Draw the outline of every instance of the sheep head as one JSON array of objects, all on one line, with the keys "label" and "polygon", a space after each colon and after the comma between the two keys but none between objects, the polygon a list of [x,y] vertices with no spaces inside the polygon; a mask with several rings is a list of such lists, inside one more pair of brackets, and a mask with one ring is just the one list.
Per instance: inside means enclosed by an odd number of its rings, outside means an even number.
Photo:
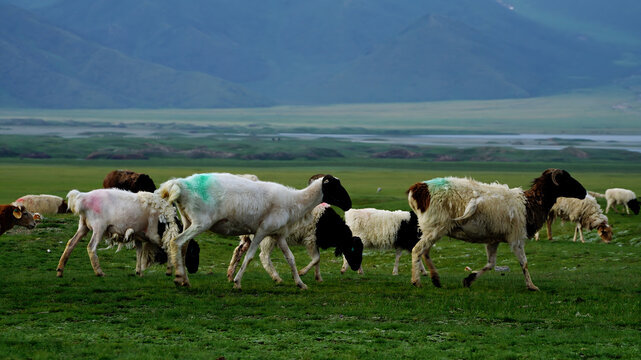
[{"label": "sheep head", "polygon": [[551,188],[553,194],[557,197],[566,197],[571,198],[584,199],[588,191],[575,179],[566,171],[561,169],[548,169],[544,171],[539,179],[550,179],[546,181]]},{"label": "sheep head", "polygon": [[31,213],[27,211],[24,205],[20,205],[16,206],[12,206],[12,213],[16,225],[27,227],[29,229],[33,229],[36,225],[35,219]]},{"label": "sheep head", "polygon": [[605,243],[609,243],[612,239],[613,235],[612,227],[608,224],[606,223],[602,223],[604,224],[600,224],[597,228],[597,232],[598,234]]},{"label": "sheep head", "polygon": [[336,248],[335,255],[337,256],[344,255],[350,267],[353,271],[357,271],[361,267],[362,261],[363,243],[359,237],[353,236],[347,241],[341,242]]},{"label": "sheep head", "polygon": [[635,215],[638,215],[640,211],[640,206],[639,202],[636,198],[627,202],[627,206],[632,210]]},{"label": "sheep head", "polygon": [[334,177],[331,175],[325,175],[322,179],[322,192],[323,196],[322,201],[332,205],[338,206],[340,208],[345,211],[349,210],[352,206],[352,202],[350,197],[348,193],[345,189],[341,184],[339,179]]}]

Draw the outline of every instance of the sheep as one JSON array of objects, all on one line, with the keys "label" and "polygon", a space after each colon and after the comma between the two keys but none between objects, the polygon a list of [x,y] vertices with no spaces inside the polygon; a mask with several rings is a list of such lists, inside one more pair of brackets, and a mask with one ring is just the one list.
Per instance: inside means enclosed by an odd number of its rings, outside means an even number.
[{"label": "sheep", "polygon": [[569,197],[583,199],[586,195],[586,189],[566,171],[557,169],[547,169],[537,178],[533,180],[531,188],[525,191],[520,188],[509,189],[507,185],[495,183],[489,184],[481,183],[471,179],[450,177],[433,179],[412,185],[408,190],[408,203],[418,217],[419,226],[422,232],[421,238],[412,251],[412,283],[417,287],[421,285],[418,273],[421,254],[425,255],[433,284],[437,287],[441,286],[439,276],[429,256],[429,251],[436,241],[445,235],[454,238],[469,242],[486,244],[487,264],[479,271],[475,271],[463,280],[463,285],[469,288],[475,279],[495,266],[497,249],[500,242],[507,242],[519,261],[524,275],[527,288],[533,291],[539,290],[532,282],[524,249],[525,240],[532,237],[542,225],[558,197]]},{"label": "sheep", "polygon": [[175,273],[174,284],[181,286],[190,286],[189,280],[184,270],[180,248],[189,240],[207,230],[226,235],[237,235],[254,234],[254,238],[249,247],[240,269],[234,278],[234,287],[240,290],[242,277],[258,246],[265,236],[273,236],[287,259],[296,285],[303,289],[307,288],[298,275],[293,256],[286,243],[286,237],[290,229],[289,225],[297,221],[321,202],[327,202],[347,211],[351,206],[351,199],[337,178],[327,175],[320,179],[315,180],[306,189],[296,190],[274,182],[252,181],[239,176],[226,173],[211,173],[207,174],[195,174],[189,177],[169,180],[163,183],[156,192],[171,203],[176,203],[185,225],[185,230],[171,241],[170,254]]},{"label": "sheep", "polygon": [[627,214],[629,214],[630,207],[635,215],[639,215],[640,205],[638,201],[634,192],[630,190],[619,188],[606,189],[605,196],[607,203],[605,214],[606,212],[606,215],[611,207],[618,213],[618,211],[616,208],[617,205],[624,205]]},{"label": "sheep", "polygon": [[58,196],[42,194],[40,195],[26,195],[19,198],[12,203],[15,207],[21,204],[31,213],[51,214],[60,214],[69,212],[68,206],[64,199]]},{"label": "sheep", "polygon": [[107,174],[103,181],[103,188],[116,188],[130,191],[136,193],[140,191],[153,192],[156,190],[155,182],[146,174],[142,174],[127,170],[114,170]]},{"label": "sheep", "polygon": [[28,211],[24,205],[14,205],[6,204],[4,205],[0,205],[0,235],[11,229],[16,225],[25,227],[29,229],[33,229],[36,225],[33,214]]},{"label": "sheep", "polygon": [[[611,226],[608,223],[608,219],[603,213],[595,198],[589,194],[582,200],[562,197],[558,198],[556,202],[550,211],[547,220],[546,220],[548,239],[552,241],[551,225],[555,218],[559,218],[563,221],[570,221],[576,223],[573,241],[576,242],[577,232],[579,233],[581,242],[585,242],[582,230],[584,228],[590,230],[597,229],[598,234],[605,243],[610,243],[613,234]],[[536,232],[535,238],[538,242],[539,236],[539,232]]]},{"label": "sheep", "polygon": [[[287,237],[287,245],[304,245],[311,259],[310,263],[298,272],[301,276],[306,274],[311,268],[315,267],[315,279],[319,282],[323,281],[320,271],[320,255],[319,248],[325,249],[335,247],[335,256],[344,255],[346,266],[348,262],[353,270],[359,269],[362,261],[363,244],[360,238],[352,236],[352,232],[339,215],[333,210],[329,204],[321,203],[310,212],[306,214],[295,223],[289,226],[292,230]],[[271,253],[276,245],[276,239],[267,235],[260,244],[260,258],[262,265],[275,282],[280,283],[282,281],[271,260]],[[248,249],[251,236],[243,235],[240,240],[240,244],[235,250],[227,272],[228,280],[233,281],[233,274],[243,252]]]},{"label": "sheep", "polygon": [[[371,208],[366,208],[362,209],[351,209],[345,212],[345,221],[352,231],[354,235],[362,239],[364,248],[389,249],[396,249],[396,255],[395,262],[392,274],[398,275],[399,260],[403,250],[411,251],[420,238],[420,230],[418,226],[418,219],[414,212],[398,210],[394,211],[382,210]],[[421,271],[425,276],[427,273],[421,262]],[[346,263],[344,262],[341,272],[344,272],[346,268]],[[358,268],[359,273],[363,273],[362,268]]]},{"label": "sheep", "polygon": [[180,232],[179,226],[176,220],[176,210],[167,202],[153,193],[143,192],[135,193],[118,189],[98,189],[85,193],[72,189],[67,196],[69,206],[73,213],[80,216],[78,229],[74,236],[68,241],[57,267],[57,276],[62,278],[64,268],[71,253],[79,241],[91,230],[93,234],[89,243],[87,249],[94,272],[98,276],[105,275],[100,267],[96,250],[99,242],[105,236],[124,241],[136,241],[136,274],[142,276],[142,272],[155,254],[158,247],[167,248],[170,240]]}]

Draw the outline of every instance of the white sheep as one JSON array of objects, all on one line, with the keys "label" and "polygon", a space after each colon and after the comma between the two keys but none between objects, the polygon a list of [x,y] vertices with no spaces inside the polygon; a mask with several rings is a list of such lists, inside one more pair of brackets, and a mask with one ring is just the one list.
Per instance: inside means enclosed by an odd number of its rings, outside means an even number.
[{"label": "white sheep", "polygon": [[[313,266],[315,270],[315,278],[319,283],[323,281],[320,271],[320,249],[335,248],[335,256],[343,254],[353,270],[359,269],[361,264],[363,245],[359,238],[352,236],[352,232],[339,215],[333,210],[329,204],[323,203],[318,205],[310,212],[306,214],[294,224],[290,225],[291,231],[287,236],[288,245],[304,245],[311,259],[309,264],[299,271],[299,275],[305,275]],[[276,245],[276,239],[267,235],[260,244],[260,258],[262,265],[275,282],[283,282],[271,261],[271,253]],[[235,251],[229,266],[227,274],[229,281],[233,281],[233,274],[243,252],[248,249],[251,236],[242,235],[240,240],[240,244]]]},{"label": "white sheep", "polygon": [[[169,203],[153,193],[143,192],[134,193],[117,189],[99,189],[84,193],[72,189],[67,196],[69,206],[72,212],[80,217],[77,233],[68,241],[57,268],[57,276],[62,277],[65,266],[72,251],[79,241],[91,230],[93,233],[87,249],[94,272],[98,276],[105,276],[100,267],[96,250],[99,243],[105,236],[115,240],[128,241],[133,240],[136,244],[136,274],[140,275],[155,254],[156,247],[168,248],[170,240],[179,233],[179,226],[176,220],[176,210]],[[167,225],[162,236],[158,231],[163,223]]]},{"label": "white sheep", "polygon": [[495,266],[498,245],[502,242],[507,242],[520,262],[528,290],[538,290],[531,280],[524,248],[526,239],[531,238],[542,225],[558,197],[573,197],[583,199],[586,194],[585,188],[566,171],[557,169],[548,169],[539,177],[533,180],[531,189],[524,191],[520,188],[511,189],[506,185],[496,183],[487,184],[468,179],[451,177],[434,179],[412,185],[408,191],[408,203],[418,216],[419,226],[422,232],[421,239],[412,250],[412,283],[416,286],[420,286],[419,267],[421,255],[425,255],[433,284],[437,287],[441,286],[439,276],[429,257],[430,248],[444,235],[469,242],[486,244],[487,264],[479,271],[475,271],[463,280],[463,285],[468,288],[476,278]]},{"label": "white sheep", "polygon": [[[363,243],[363,248],[378,249],[396,249],[396,255],[395,262],[392,274],[397,276],[400,258],[403,250],[411,252],[413,248],[420,239],[420,231],[418,225],[417,217],[414,212],[398,210],[394,211],[383,210],[371,208],[366,208],[362,209],[351,209],[345,212],[345,221],[354,235],[360,237]],[[421,262],[420,266],[422,274],[426,275],[427,272]],[[341,272],[345,272],[347,263],[344,261]],[[358,269],[359,273],[363,273],[362,267]]]},{"label": "white sheep", "polygon": [[182,246],[189,240],[207,230],[226,235],[237,235],[254,234],[254,238],[249,247],[240,269],[234,279],[234,287],[240,289],[242,276],[264,237],[271,236],[275,238],[290,266],[295,283],[301,288],[307,288],[298,275],[293,255],[287,245],[286,238],[290,230],[289,225],[297,221],[321,202],[327,202],[347,211],[351,206],[351,200],[338,179],[330,175],[314,180],[306,189],[298,190],[276,183],[260,181],[252,181],[239,176],[226,173],[210,173],[208,174],[195,174],[186,178],[171,179],[162,184],[156,192],[172,203],[176,203],[185,225],[185,230],[171,241],[170,255],[175,271],[175,284],[183,286],[191,286],[182,261]]},{"label": "white sheep", "polygon": [[606,189],[605,196],[607,203],[606,209],[605,213],[607,214],[610,208],[613,208],[615,212],[619,213],[615,206],[619,205],[623,205],[625,208],[627,214],[629,214],[630,207],[635,215],[639,215],[640,205],[633,191],[627,189],[617,188]]},{"label": "white sheep", "polygon": [[[613,237],[612,228],[608,223],[608,219],[603,213],[596,199],[592,195],[587,195],[583,200],[572,198],[559,197],[551,209],[546,221],[547,229],[548,239],[552,240],[551,224],[557,217],[563,221],[567,221],[575,223],[575,228],[573,241],[576,242],[577,232],[579,233],[581,242],[585,242],[582,229],[592,230],[596,229],[600,237],[605,243],[609,243]],[[539,232],[537,232],[534,237],[538,242],[539,236]]]},{"label": "white sheep", "polygon": [[14,206],[23,205],[30,213],[51,214],[57,214],[69,212],[67,204],[64,199],[58,196],[43,194],[39,195],[26,195],[19,198],[12,203]]}]

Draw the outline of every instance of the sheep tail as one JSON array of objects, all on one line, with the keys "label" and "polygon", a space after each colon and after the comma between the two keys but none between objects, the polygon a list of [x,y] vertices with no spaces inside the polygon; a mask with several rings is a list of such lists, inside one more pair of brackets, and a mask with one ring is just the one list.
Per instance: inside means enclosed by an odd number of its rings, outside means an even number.
[{"label": "sheep tail", "polygon": [[79,210],[78,197],[82,193],[75,189],[74,189],[70,191],[69,191],[67,195],[67,201],[69,209],[75,214],[77,215]]},{"label": "sheep tail", "polygon": [[596,198],[605,198],[605,195],[603,194],[592,191],[588,191],[588,194]]},{"label": "sheep tail", "polygon": [[178,180],[170,180],[160,185],[162,186],[156,191],[162,198],[167,200],[169,203],[173,203],[180,197],[181,193],[181,189],[177,181]]},{"label": "sheep tail", "polygon": [[461,221],[466,220],[473,216],[476,211],[478,207],[478,205],[482,200],[482,198],[473,198],[473,199],[469,201],[465,209],[463,214],[459,217],[452,219],[455,221]]}]

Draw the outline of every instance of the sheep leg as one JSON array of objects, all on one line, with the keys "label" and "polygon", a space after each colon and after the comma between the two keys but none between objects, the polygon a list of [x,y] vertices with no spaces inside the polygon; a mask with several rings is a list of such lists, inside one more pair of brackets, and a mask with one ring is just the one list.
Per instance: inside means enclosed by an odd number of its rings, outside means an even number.
[{"label": "sheep leg", "polygon": [[187,242],[208,228],[208,226],[197,225],[192,223],[189,228],[187,228],[175,238],[170,241],[169,255],[173,266],[175,275],[174,282],[176,286],[182,286],[189,287],[191,286],[189,281],[186,269],[185,270],[183,249]]},{"label": "sheep leg", "polygon": [[[400,258],[402,253],[402,249],[397,249],[396,251],[395,262],[393,270],[392,275],[398,275],[398,271]],[[424,274],[425,270],[424,267],[422,271]]]},{"label": "sheep leg", "polygon": [[[417,287],[421,287],[420,275],[419,277],[421,258],[423,256],[429,258],[429,251],[436,241],[443,235],[438,232],[433,230],[431,231],[424,231],[419,241],[412,250],[412,284]],[[441,287],[440,278],[435,267],[434,269],[432,263],[430,267],[430,274],[432,282],[436,287]]]},{"label": "sheep leg", "polygon": [[428,266],[429,270],[429,273],[431,277],[437,277],[438,279],[438,274],[436,269],[430,257],[429,258],[429,254],[423,254],[423,259]]},{"label": "sheep leg", "polygon": [[473,281],[474,281],[486,272],[494,268],[496,263],[497,250],[499,243],[492,243],[486,244],[487,264],[479,271],[475,271],[473,272],[463,280],[464,287],[470,287]]},{"label": "sheep leg", "polygon": [[99,243],[102,238],[104,233],[104,229],[100,228],[94,227],[92,236],[90,241],[87,246],[87,250],[95,275],[101,277],[105,275],[100,267],[98,257],[96,252]]},{"label": "sheep leg", "polygon": [[134,241],[134,242],[136,250],[136,275],[143,277],[142,276],[143,268],[142,264],[143,260],[143,245],[141,241],[137,240]]},{"label": "sheep leg", "polygon": [[626,212],[627,216],[628,215],[630,214],[629,210],[629,206],[628,208],[627,204],[624,203],[625,208]]},{"label": "sheep leg", "polygon": [[297,286],[302,289],[306,291],[307,287],[303,282],[299,275],[295,264],[295,260],[293,255],[287,244],[285,236],[280,236],[277,240],[278,245],[285,257],[285,258],[290,266],[292,273],[293,278]]},{"label": "sheep leg", "polygon": [[[251,238],[247,235],[241,237],[239,245],[235,248],[227,270],[227,277],[229,282],[233,281],[233,276],[241,259],[243,254],[247,251],[251,242]],[[261,253],[262,255],[262,250]]]},{"label": "sheep leg", "polygon": [[547,232],[548,240],[552,241],[553,240],[552,231],[551,227],[552,221],[549,217],[546,221],[546,228]]},{"label": "sheep leg", "polygon": [[71,253],[79,241],[81,239],[89,232],[89,228],[85,224],[83,216],[80,216],[79,224],[77,232],[74,235],[67,243],[64,251],[60,259],[56,270],[57,272],[57,277],[62,277],[65,266]]},{"label": "sheep leg", "polygon": [[582,228],[580,224],[577,224],[577,225],[576,229],[578,230],[580,237],[581,242],[584,243],[585,243],[584,236],[582,230]]},{"label": "sheep leg", "polygon": [[264,268],[273,280],[273,281],[281,284],[282,280],[274,266],[271,258],[271,254],[276,244],[276,242],[272,238],[268,238],[263,240],[263,244],[261,246],[261,251],[259,255],[260,260]]},{"label": "sheep leg", "polygon": [[249,263],[253,258],[257,250],[260,243],[266,235],[260,232],[257,232],[251,242],[249,248],[246,253],[242,264],[239,270],[236,274],[234,278],[234,288],[240,290],[241,288],[241,281],[245,271]]},{"label": "sheep leg", "polygon": [[315,271],[315,281],[322,282],[323,280],[320,273],[320,252],[318,248],[315,243],[316,242],[311,241],[307,241],[308,239],[302,242],[305,243],[307,252],[311,259],[310,263],[298,272],[300,276],[305,275],[313,266]]},{"label": "sheep leg", "polygon": [[[341,270],[341,274],[344,274],[346,271],[348,267],[348,263],[344,255],[343,257],[343,264]],[[358,274],[363,275],[364,273],[361,265],[358,270],[357,269]]]},{"label": "sheep leg", "polygon": [[529,273],[527,259],[524,250],[524,242],[517,240],[510,242],[511,249],[517,258],[521,266],[524,276],[527,288],[532,291],[537,291],[540,289],[534,285],[532,281]]}]

